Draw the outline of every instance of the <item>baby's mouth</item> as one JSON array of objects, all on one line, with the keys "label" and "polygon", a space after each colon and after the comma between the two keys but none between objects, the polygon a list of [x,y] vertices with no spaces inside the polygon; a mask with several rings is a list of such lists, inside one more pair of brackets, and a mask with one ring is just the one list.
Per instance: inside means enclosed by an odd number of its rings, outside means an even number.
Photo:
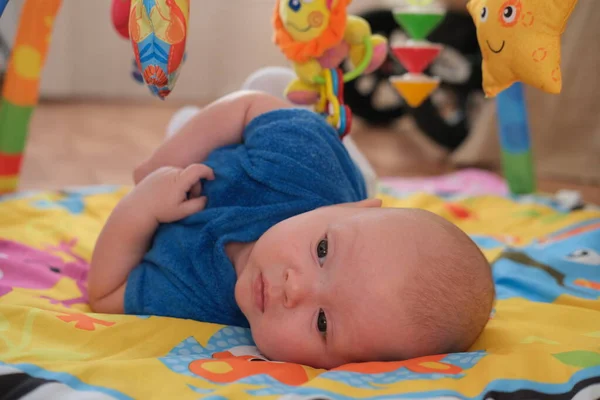
[{"label": "baby's mouth", "polygon": [[260,311],[264,314],[265,304],[265,289],[264,278],[261,272],[256,279],[253,285],[253,295],[255,304]]},{"label": "baby's mouth", "polygon": [[490,42],[486,40],[486,42],[490,50],[496,54],[498,54],[503,51],[506,42],[504,41],[503,41],[501,46],[499,50],[497,50],[493,49],[491,45],[490,46]]}]

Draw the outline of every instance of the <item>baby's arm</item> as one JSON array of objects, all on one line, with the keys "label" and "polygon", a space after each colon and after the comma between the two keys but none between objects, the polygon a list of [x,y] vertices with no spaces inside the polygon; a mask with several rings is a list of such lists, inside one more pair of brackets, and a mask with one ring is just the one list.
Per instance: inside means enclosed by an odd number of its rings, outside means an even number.
[{"label": "baby's arm", "polygon": [[241,91],[226,96],[204,108],[200,113],[193,118],[175,135],[160,146],[149,159],[134,170],[134,180],[136,184],[153,171],[163,166],[171,166],[183,168],[194,163],[202,163],[214,149],[231,144],[241,143],[244,129],[248,123],[258,116],[273,110],[292,107],[292,105],[283,100],[261,92]]},{"label": "baby's arm", "polygon": [[132,269],[138,265],[149,248],[153,236],[160,223],[174,222],[204,209],[206,202],[206,197],[188,199],[188,192],[202,179],[214,179],[213,171],[205,165],[196,164],[188,166],[185,170],[172,167],[163,167],[150,174],[119,203],[110,216],[99,237],[93,254],[88,282],[89,299],[92,311],[104,313],[124,313],[124,297],[127,278]]}]

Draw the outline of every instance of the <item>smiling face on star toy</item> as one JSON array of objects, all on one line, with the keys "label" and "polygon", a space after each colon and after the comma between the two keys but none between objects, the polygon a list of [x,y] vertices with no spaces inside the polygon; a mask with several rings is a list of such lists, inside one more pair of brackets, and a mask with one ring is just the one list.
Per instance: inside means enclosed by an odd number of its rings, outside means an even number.
[{"label": "smiling face on star toy", "polygon": [[476,25],[479,44],[483,55],[483,85],[487,96],[493,97],[516,82],[522,82],[547,92],[557,94],[562,90],[560,37],[564,31],[567,22],[578,0],[471,0],[467,5]]}]

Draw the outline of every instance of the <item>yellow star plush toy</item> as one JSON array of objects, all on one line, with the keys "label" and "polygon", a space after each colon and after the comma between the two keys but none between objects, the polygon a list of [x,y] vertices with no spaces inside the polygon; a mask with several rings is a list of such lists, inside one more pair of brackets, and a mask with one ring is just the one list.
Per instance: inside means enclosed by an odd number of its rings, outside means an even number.
[{"label": "yellow star plush toy", "polygon": [[470,0],[468,8],[477,28],[477,34],[483,57],[483,85],[486,96],[493,97],[516,82],[527,84],[549,93],[558,94],[562,88],[560,37],[564,31],[567,22],[578,0]]}]

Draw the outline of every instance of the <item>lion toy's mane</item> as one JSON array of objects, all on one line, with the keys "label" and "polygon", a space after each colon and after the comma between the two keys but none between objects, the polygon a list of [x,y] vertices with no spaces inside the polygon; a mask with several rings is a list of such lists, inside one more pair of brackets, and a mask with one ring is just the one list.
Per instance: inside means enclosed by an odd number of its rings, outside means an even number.
[{"label": "lion toy's mane", "polygon": [[275,36],[274,41],[288,59],[298,63],[305,63],[312,59],[319,58],[328,50],[334,47],[342,41],[345,33],[347,18],[346,10],[352,0],[338,0],[331,12],[329,25],[323,33],[318,37],[309,41],[303,42],[295,41],[288,32],[279,14],[279,3],[286,0],[277,0],[275,10],[273,17],[273,24],[275,28]]}]

